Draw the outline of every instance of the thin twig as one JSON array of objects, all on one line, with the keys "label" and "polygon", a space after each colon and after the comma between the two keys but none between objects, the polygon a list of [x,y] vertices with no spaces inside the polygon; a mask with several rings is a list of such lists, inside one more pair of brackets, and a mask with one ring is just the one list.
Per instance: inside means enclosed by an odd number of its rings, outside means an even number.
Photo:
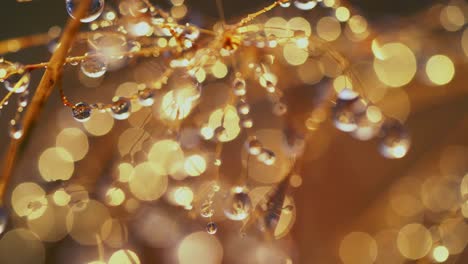
[{"label": "thin twig", "polygon": [[4,199],[5,191],[11,178],[18,156],[18,150],[30,131],[30,129],[38,118],[44,105],[49,97],[54,87],[61,72],[69,50],[77,33],[78,33],[81,23],[79,19],[85,15],[92,0],[82,0],[73,16],[78,19],[69,19],[62,36],[60,40],[60,46],[54,53],[51,58],[48,66],[35,92],[30,105],[25,114],[23,125],[24,134],[20,139],[11,141],[5,157],[2,172],[2,178],[0,182],[0,194],[1,202],[3,205]]}]

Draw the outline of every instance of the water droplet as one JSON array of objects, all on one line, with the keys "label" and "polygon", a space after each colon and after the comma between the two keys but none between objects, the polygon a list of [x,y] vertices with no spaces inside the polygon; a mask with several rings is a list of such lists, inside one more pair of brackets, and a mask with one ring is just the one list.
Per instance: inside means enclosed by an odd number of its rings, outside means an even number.
[{"label": "water droplet", "polygon": [[122,120],[127,119],[130,115],[131,107],[131,103],[129,99],[123,97],[119,97],[112,105],[111,108],[111,112],[113,117],[118,120]]},{"label": "water droplet", "polygon": [[213,202],[211,201],[206,201],[201,205],[200,214],[201,216],[205,218],[208,218],[213,216],[214,214],[214,209],[212,207]]},{"label": "water droplet", "polygon": [[236,109],[237,107],[237,112],[241,115],[247,115],[250,111],[250,107],[248,103],[244,100],[240,100],[237,104]]},{"label": "water droplet", "polygon": [[240,78],[236,78],[233,82],[232,87],[233,85],[234,95],[239,96],[244,96],[246,93],[246,83],[244,79]]},{"label": "water droplet", "polygon": [[355,96],[350,94],[346,91],[342,91],[338,96],[336,104],[333,109],[333,118],[335,126],[338,129],[345,132],[352,132],[358,128],[357,121],[365,112],[367,106],[363,100],[361,100],[359,96]]},{"label": "water droplet", "polygon": [[244,128],[252,128],[253,126],[253,120],[249,117],[243,117],[241,120],[241,126]]},{"label": "water droplet", "polygon": [[[104,0],[91,0],[90,6],[89,6],[87,11],[83,18],[79,20],[84,23],[88,23],[93,21],[97,19],[102,13],[104,8]],[[65,1],[66,5],[66,9],[68,13],[71,17],[75,19],[74,14],[75,11],[77,10],[81,0],[67,0]]]},{"label": "water droplet", "polygon": [[287,110],[287,105],[281,102],[278,102],[274,104],[273,109],[273,113],[277,116],[281,116],[285,114],[286,114]]},{"label": "water droplet", "polygon": [[81,69],[83,73],[87,76],[91,78],[98,78],[103,76],[106,72],[107,68],[106,64],[102,58],[90,55],[86,55],[88,56],[81,62]]},{"label": "water droplet", "polygon": [[23,136],[23,132],[24,133],[22,124],[16,121],[17,120],[12,120],[10,123],[10,129],[9,133],[11,138],[15,139],[19,139]]},{"label": "water droplet", "polygon": [[217,224],[213,222],[211,222],[206,225],[206,231],[210,234],[212,235],[216,234],[216,233],[218,229]]},{"label": "water droplet", "polygon": [[314,0],[296,0],[294,3],[294,4],[298,9],[303,10],[310,10],[314,8],[317,4],[318,3]]},{"label": "water droplet", "polygon": [[290,7],[291,5],[291,1],[289,0],[281,0],[280,2],[279,0],[279,5],[284,8]]},{"label": "water droplet", "polygon": [[269,166],[274,164],[276,160],[276,157],[274,152],[268,149],[263,148],[261,153],[257,156],[258,161],[263,162],[264,164]]},{"label": "water droplet", "polygon": [[237,221],[241,221],[247,218],[250,214],[252,207],[251,200],[249,196],[244,187],[235,187],[231,189],[231,190],[228,196],[225,201],[224,205],[224,213],[226,217],[232,220]]},{"label": "water droplet", "polygon": [[381,128],[381,136],[380,140],[379,147],[380,152],[384,157],[392,159],[396,159],[404,157],[407,153],[409,149],[410,145],[410,138],[404,126],[400,122],[396,120],[390,119],[383,124]]},{"label": "water droplet", "polygon": [[24,108],[25,107],[28,105],[29,95],[29,91],[27,90],[23,92],[18,98],[18,104],[19,106]]},{"label": "water droplet", "polygon": [[75,120],[79,121],[80,122],[85,122],[89,120],[91,115],[92,108],[86,103],[82,102],[78,102],[72,109],[72,114]]},{"label": "water droplet", "polygon": [[138,97],[139,103],[143,106],[147,106],[145,107],[152,106],[154,102],[154,97],[155,93],[153,89],[147,88],[138,91]]},{"label": "water droplet", "polygon": [[262,144],[259,140],[255,138],[251,138],[250,140],[246,142],[247,151],[248,151],[250,155],[255,155],[253,156],[259,155],[262,151],[263,146]]},{"label": "water droplet", "polygon": [[[30,74],[29,72],[25,72],[21,74],[19,73],[14,73],[4,80],[4,84],[6,89],[11,92],[18,93],[22,93],[28,88],[30,81]],[[16,89],[14,88],[18,85]]]}]

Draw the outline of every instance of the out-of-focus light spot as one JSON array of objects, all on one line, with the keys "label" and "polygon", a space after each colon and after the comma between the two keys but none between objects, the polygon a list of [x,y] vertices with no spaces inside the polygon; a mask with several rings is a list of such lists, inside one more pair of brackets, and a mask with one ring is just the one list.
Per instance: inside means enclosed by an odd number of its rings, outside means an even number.
[{"label": "out-of-focus light spot", "polygon": [[47,181],[66,180],[70,179],[73,173],[74,169],[74,164],[72,155],[66,150],[62,148],[56,147],[46,149],[41,155],[39,159],[38,165],[40,173],[43,179]]},{"label": "out-of-focus light spot", "polygon": [[338,93],[340,93],[343,89],[347,88],[352,90],[353,86],[351,79],[347,76],[343,75],[336,77],[333,82],[333,86],[335,91]]},{"label": "out-of-focus light spot", "polygon": [[45,247],[34,233],[26,229],[21,228],[19,229],[14,229],[8,232],[1,238],[0,243],[0,260],[2,260],[2,263],[9,264],[18,264],[41,263],[45,263]]},{"label": "out-of-focus light spot", "polygon": [[155,166],[155,173],[160,173],[174,177],[181,176],[178,174],[184,174],[184,153],[181,148],[178,142],[171,140],[162,140],[154,143],[149,152],[148,157],[148,161]]},{"label": "out-of-focus light spot", "polygon": [[153,201],[159,199],[165,192],[167,188],[168,183],[168,179],[163,168],[159,165],[154,164],[150,162],[146,162],[140,164],[135,167],[134,176],[132,176],[129,182],[130,190],[135,197],[143,201]]},{"label": "out-of-focus light spot", "polygon": [[465,23],[465,17],[463,12],[460,7],[454,5],[450,5],[445,7],[441,10],[440,17],[440,21],[442,25],[446,30],[451,31],[456,31],[460,29]]},{"label": "out-of-focus light spot", "polygon": [[466,28],[463,33],[462,35],[461,44],[463,50],[465,54],[465,56],[468,56],[468,28]]},{"label": "out-of-focus light spot", "polygon": [[421,224],[413,223],[405,226],[400,230],[397,239],[397,245],[399,250],[402,255],[409,259],[415,260],[422,258],[428,254],[432,246],[432,238],[431,234],[428,229]]},{"label": "out-of-focus light spot", "polygon": [[453,63],[451,59],[444,55],[434,55],[427,61],[426,66],[426,73],[428,77],[434,84],[439,85],[443,85],[449,83],[453,79],[455,72],[455,68]]},{"label": "out-of-focus light spot", "polygon": [[374,69],[379,79],[385,84],[391,87],[400,87],[409,83],[415,75],[417,68],[416,58],[413,52],[405,45],[401,43],[388,43],[379,48],[379,55],[374,60]]},{"label": "out-of-focus light spot", "polygon": [[320,19],[317,23],[317,28],[316,28],[318,36],[323,39],[327,41],[333,41],[337,39],[340,36],[341,32],[341,26],[338,20],[332,17],[327,16]]},{"label": "out-of-focus light spot", "polygon": [[185,17],[188,11],[187,6],[182,4],[182,5],[172,7],[171,10],[171,14],[174,18],[179,19]]},{"label": "out-of-focus light spot", "polygon": [[367,118],[372,122],[375,123],[379,123],[383,118],[382,113],[378,107],[373,105],[371,106],[369,106],[366,111]]},{"label": "out-of-focus light spot", "polygon": [[238,136],[240,132],[240,128],[239,123],[240,119],[237,113],[237,109],[232,106],[229,106],[222,109],[218,109],[213,112],[209,117],[208,126],[214,131],[219,127],[225,127],[222,133],[218,135],[215,135],[219,141],[224,142],[232,141]]},{"label": "out-of-focus light spot", "polygon": [[106,193],[106,203],[112,206],[117,206],[121,205],[124,201],[126,197],[126,196],[123,190],[117,187],[111,187]]},{"label": "out-of-focus light spot", "polygon": [[71,197],[62,187],[54,192],[52,197],[55,204],[59,206],[64,206],[68,205],[71,199]]},{"label": "out-of-focus light spot", "polygon": [[353,33],[358,34],[362,34],[366,32],[368,27],[368,24],[365,18],[361,16],[356,15],[356,16],[351,17],[348,22],[349,27]]},{"label": "out-of-focus light spot", "polygon": [[135,24],[130,25],[129,27],[129,31],[132,35],[137,36],[146,36],[150,34],[153,30],[151,26],[146,21],[142,21]]},{"label": "out-of-focus light spot", "polygon": [[441,263],[445,262],[448,258],[449,257],[449,253],[448,249],[444,246],[438,246],[434,248],[432,254],[433,257],[436,262]]},{"label": "out-of-focus light spot", "polygon": [[140,264],[140,260],[135,252],[132,251],[127,249],[123,249],[115,252],[112,255],[109,259],[108,264]]},{"label": "out-of-focus light spot", "polygon": [[228,69],[226,65],[227,64],[225,64],[218,60],[218,61],[215,62],[211,68],[211,71],[214,77],[220,79],[224,78],[227,74],[228,73]]},{"label": "out-of-focus light spot", "polygon": [[457,217],[450,217],[446,219],[441,223],[439,227],[440,237],[441,243],[448,249],[451,254],[461,254],[466,247],[468,239],[468,225],[463,217]]},{"label": "out-of-focus light spot", "polygon": [[46,210],[48,205],[48,201],[45,195],[45,191],[38,185],[34,183],[30,182],[26,182],[20,184],[14,188],[11,198],[11,204],[14,210],[18,216],[22,217],[26,217],[29,219],[36,219],[40,217]]},{"label": "out-of-focus light spot", "polygon": [[307,60],[305,63],[299,66],[298,71],[299,76],[302,81],[307,84],[315,84],[321,81],[324,76],[324,71],[323,67],[318,60]]},{"label": "out-of-focus light spot", "polygon": [[118,173],[117,180],[121,182],[128,182],[132,174],[134,169],[131,163],[120,163],[118,166]]},{"label": "out-of-focus light spot", "polygon": [[202,156],[198,155],[193,155],[186,158],[184,164],[184,168],[187,173],[191,176],[198,176],[205,172],[206,168],[206,162],[204,158]]},{"label": "out-of-focus light spot", "polygon": [[289,43],[284,46],[283,51],[283,55],[285,59],[289,64],[294,65],[299,65],[304,64],[308,57],[308,52],[305,48],[301,48],[295,43]]},{"label": "out-of-focus light spot", "polygon": [[346,22],[350,17],[350,12],[348,8],[341,6],[342,7],[338,7],[335,11],[335,15],[338,20],[342,22]]},{"label": "out-of-focus light spot", "polygon": [[339,253],[340,258],[344,264],[357,264],[374,263],[377,256],[377,250],[378,250],[376,241],[372,237],[366,233],[360,232],[352,232],[344,237],[340,244]]},{"label": "out-of-focus light spot", "polygon": [[222,262],[223,254],[223,248],[216,236],[212,236],[205,232],[196,232],[198,233],[193,233],[187,236],[182,240],[177,249],[177,256],[180,264],[217,264]]},{"label": "out-of-focus light spot", "polygon": [[66,222],[67,228],[71,237],[77,242],[82,245],[95,245],[99,243],[96,237],[97,234],[102,240],[106,239],[109,234],[108,232],[103,232],[103,227],[104,223],[110,219],[110,214],[108,209],[106,206],[95,200],[89,200],[89,201],[84,209],[78,211],[76,210],[70,210],[66,218]]},{"label": "out-of-focus light spot", "polygon": [[191,209],[192,206],[191,206],[194,196],[193,191],[188,187],[177,187],[173,193],[174,197],[174,201],[179,205],[184,207],[187,209]]},{"label": "out-of-focus light spot", "polygon": [[65,128],[57,135],[56,142],[56,146],[63,148],[68,151],[71,155],[74,161],[78,161],[84,158],[88,151],[89,147],[88,139],[85,133],[83,133],[81,129],[75,128]]},{"label": "out-of-focus light spot", "polygon": [[91,135],[96,136],[102,136],[110,132],[114,124],[114,118],[110,115],[108,113],[104,113],[99,111],[93,111],[90,120],[84,123],[83,124],[85,128]]}]

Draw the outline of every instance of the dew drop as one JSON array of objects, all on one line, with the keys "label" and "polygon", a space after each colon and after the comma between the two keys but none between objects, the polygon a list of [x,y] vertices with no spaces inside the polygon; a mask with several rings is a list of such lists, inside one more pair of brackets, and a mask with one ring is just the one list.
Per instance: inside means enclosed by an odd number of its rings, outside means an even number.
[{"label": "dew drop", "polygon": [[228,196],[225,201],[224,206],[224,212],[225,216],[231,220],[237,221],[241,221],[246,219],[250,214],[252,207],[251,200],[247,192],[246,193],[246,188],[242,187],[235,187],[231,189],[231,190]]},{"label": "dew drop", "polygon": [[[104,7],[104,0],[91,0],[90,6],[89,6],[87,11],[83,18],[79,20],[84,23],[89,23],[95,20],[102,14]],[[71,17],[75,19],[74,14],[74,13],[78,8],[81,1],[82,0],[67,0],[65,1],[66,5],[66,9],[68,13]]]},{"label": "dew drop", "polygon": [[379,145],[379,149],[381,154],[385,157],[391,159],[396,159],[403,158],[407,153],[409,149],[410,145],[410,138],[404,126],[400,122],[396,120],[390,119],[383,124],[381,128],[381,135]]},{"label": "dew drop", "polygon": [[138,98],[140,105],[148,107],[148,106],[152,106],[154,103],[154,97],[155,93],[153,89],[147,88],[138,91]]},{"label": "dew drop", "polygon": [[213,222],[211,222],[206,225],[206,229],[207,233],[212,235],[216,234],[216,233],[218,229],[217,224]]},{"label": "dew drop", "polygon": [[29,72],[25,72],[21,74],[19,73],[14,73],[4,80],[4,84],[6,89],[11,92],[18,93],[23,93],[28,88],[30,81],[31,76]]},{"label": "dew drop", "polygon": [[237,112],[241,115],[247,115],[250,111],[250,107],[248,103],[244,100],[240,100],[237,104],[236,109],[237,107]]},{"label": "dew drop", "polygon": [[233,82],[232,87],[233,85],[233,89],[234,95],[239,96],[244,96],[246,93],[246,83],[244,79],[240,78],[236,78]]},{"label": "dew drop", "polygon": [[25,107],[28,105],[29,95],[29,91],[27,90],[23,92],[18,98],[18,104],[19,106],[24,108]]},{"label": "dew drop", "polygon": [[246,146],[247,150],[251,156],[252,155],[256,156],[258,155],[262,152],[262,148],[263,148],[262,144],[259,140],[255,138],[251,138],[250,140],[246,142]]},{"label": "dew drop", "polygon": [[349,93],[346,89],[339,94],[337,99],[336,104],[333,109],[333,118],[335,127],[340,130],[346,132],[350,132],[354,131],[358,128],[357,119],[364,114],[366,109],[366,105],[363,100],[361,100],[359,96]]},{"label": "dew drop", "polygon": [[84,59],[81,63],[81,69],[83,73],[87,76],[91,78],[98,78],[103,76],[106,72],[107,68],[106,64],[103,60],[103,59],[98,57],[87,55],[88,57]]},{"label": "dew drop", "polygon": [[257,159],[261,162],[262,162],[266,165],[270,166],[274,164],[276,160],[276,157],[274,152],[268,149],[263,148],[261,153],[257,156]]},{"label": "dew drop", "polygon": [[296,0],[294,3],[294,4],[298,9],[303,10],[310,10],[314,8],[317,4],[318,3],[314,0]]},{"label": "dew drop", "polygon": [[78,102],[72,109],[72,114],[74,118],[74,119],[80,122],[85,122],[89,120],[90,118],[92,109],[91,108],[88,104],[83,102]]},{"label": "dew drop", "polygon": [[111,108],[111,112],[113,117],[118,120],[122,120],[127,119],[130,115],[131,107],[131,103],[129,99],[122,97],[120,97],[112,104]]},{"label": "dew drop", "polygon": [[9,133],[11,138],[15,139],[19,139],[23,136],[24,130],[23,132],[23,127],[20,123],[15,120],[11,120],[10,124]]}]

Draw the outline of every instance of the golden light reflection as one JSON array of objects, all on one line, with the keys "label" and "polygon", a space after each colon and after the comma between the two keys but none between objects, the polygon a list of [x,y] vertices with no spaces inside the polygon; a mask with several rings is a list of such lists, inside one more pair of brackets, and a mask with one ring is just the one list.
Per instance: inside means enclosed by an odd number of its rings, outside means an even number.
[{"label": "golden light reflection", "polygon": [[344,237],[340,244],[339,251],[339,255],[344,264],[360,264],[373,263],[377,257],[378,250],[376,241],[369,234],[361,232],[352,232]]},{"label": "golden light reflection", "polygon": [[110,114],[103,112],[97,111],[93,111],[91,115],[91,117],[87,122],[83,123],[83,125],[88,132],[89,133],[94,136],[101,136],[105,135],[110,132],[114,125],[114,119]]},{"label": "golden light reflection", "polygon": [[122,249],[113,253],[109,259],[108,264],[140,264],[140,260],[137,254],[131,250],[126,249]]},{"label": "golden light reflection", "polygon": [[409,259],[416,260],[422,258],[428,254],[432,247],[432,238],[431,234],[427,228],[420,224],[416,223],[412,223],[407,225],[400,229],[397,240],[397,245],[399,250],[402,255]]},{"label": "golden light reflection", "polygon": [[87,153],[88,153],[89,147],[88,139],[85,133],[81,129],[75,128],[65,128],[57,135],[56,140],[56,146],[64,149],[68,151],[72,156],[74,161],[78,161],[84,158]]},{"label": "golden light reflection", "polygon": [[427,61],[426,66],[426,73],[431,82],[437,85],[443,85],[449,83],[453,78],[455,74],[455,67],[451,59],[444,55],[434,55]]},{"label": "golden light reflection", "polygon": [[193,155],[186,158],[184,164],[184,168],[187,173],[191,176],[198,176],[204,173],[206,169],[206,162],[204,158],[202,156],[198,155]]},{"label": "golden light reflection", "polygon": [[216,236],[212,236],[205,232],[197,232],[189,235],[184,238],[180,243],[177,249],[177,257],[180,264],[217,264],[222,262],[223,256],[223,248]]},{"label": "golden light reflection", "polygon": [[66,180],[70,179],[72,177],[74,169],[74,164],[72,155],[65,149],[60,147],[47,148],[40,156],[38,164],[39,171],[43,179],[47,181]]},{"label": "golden light reflection", "polygon": [[168,183],[168,179],[164,169],[160,166],[157,165],[150,162],[145,162],[140,164],[135,167],[134,173],[130,179],[129,184],[130,190],[136,198],[145,201],[153,201],[159,199],[165,192],[167,188]]},{"label": "golden light reflection", "polygon": [[148,160],[154,167],[158,174],[162,174],[169,175],[176,179],[183,179],[186,175],[184,171],[184,153],[181,148],[178,142],[168,139],[155,142],[151,148],[148,154]]},{"label": "golden light reflection", "polygon": [[46,210],[48,206],[48,201],[45,195],[45,191],[38,185],[34,183],[30,182],[26,182],[20,184],[14,188],[11,198],[11,203],[14,210],[18,216],[22,217],[26,217],[29,219],[36,219],[42,216]]},{"label": "golden light reflection", "polygon": [[379,79],[385,84],[391,87],[400,87],[409,83],[416,74],[417,66],[416,58],[412,50],[402,43],[398,42],[388,43],[382,46],[378,50],[379,54],[374,60],[374,69]]},{"label": "golden light reflection", "polygon": [[[79,211],[74,210],[70,210],[66,218],[66,223],[67,229],[71,237],[77,242],[82,245],[94,245],[98,244],[98,239],[97,241],[96,236],[100,236],[101,239],[106,239],[109,234],[108,230],[102,230],[104,223],[110,219],[110,215],[109,211],[107,207],[101,203],[95,200],[89,200],[84,209]],[[103,231],[107,231],[107,232],[101,232]]]},{"label": "golden light reflection", "polygon": [[340,35],[341,33],[341,26],[339,22],[336,18],[327,16],[322,18],[317,22],[317,26],[316,28],[318,36],[323,39],[327,41],[333,41],[337,39]]},{"label": "golden light reflection", "polygon": [[439,263],[443,263],[444,262],[448,259],[449,255],[449,253],[448,249],[444,246],[438,246],[433,249],[432,256],[435,261]]},{"label": "golden light reflection", "polygon": [[106,201],[108,205],[114,206],[118,206],[122,204],[125,200],[126,196],[123,190],[117,187],[111,187],[106,193]]}]

